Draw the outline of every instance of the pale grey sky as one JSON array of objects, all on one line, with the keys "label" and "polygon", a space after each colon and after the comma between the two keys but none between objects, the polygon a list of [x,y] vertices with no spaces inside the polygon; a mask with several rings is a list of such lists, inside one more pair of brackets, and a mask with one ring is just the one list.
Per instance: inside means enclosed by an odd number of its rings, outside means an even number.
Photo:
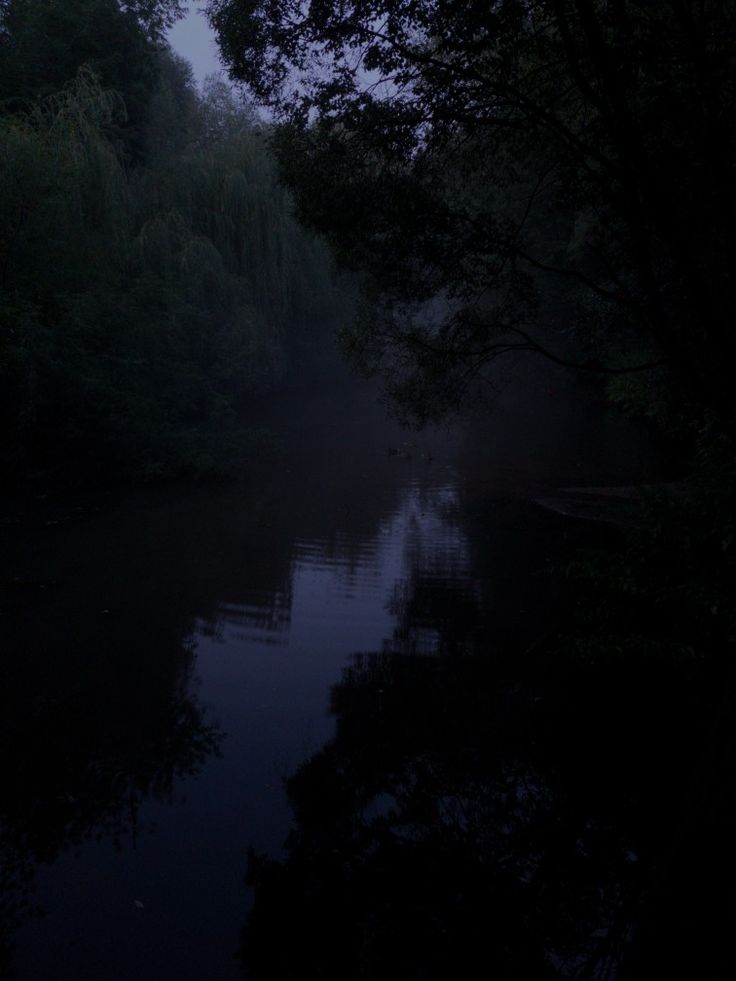
[{"label": "pale grey sky", "polygon": [[175,51],[191,63],[196,80],[200,85],[206,75],[222,70],[214,35],[202,14],[198,12],[201,2],[191,2],[189,6],[189,13],[170,30],[168,40]]}]

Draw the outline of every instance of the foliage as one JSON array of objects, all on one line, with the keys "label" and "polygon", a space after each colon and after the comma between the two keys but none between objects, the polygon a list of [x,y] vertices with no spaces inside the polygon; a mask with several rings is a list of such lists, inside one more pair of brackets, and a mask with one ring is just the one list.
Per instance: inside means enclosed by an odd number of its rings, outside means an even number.
[{"label": "foliage", "polygon": [[[292,219],[289,196],[277,182],[265,137],[252,112],[222,83],[211,80],[200,97],[195,91],[188,65],[141,36],[145,62],[153,72],[142,118],[129,116],[126,85],[120,93],[106,88],[93,68],[83,65],[69,84],[44,96],[66,69],[52,60],[49,77],[0,115],[0,325],[4,462],[21,474],[130,472],[148,477],[190,470],[202,474],[230,470],[249,440],[237,418],[254,396],[272,386],[280,374],[287,329],[296,332],[320,312],[320,299],[334,288],[325,253]],[[85,31],[97,0],[90,0],[81,41],[85,55]],[[97,37],[111,58],[115,46]],[[38,52],[39,71],[51,52]],[[132,78],[141,66],[124,62]],[[123,58],[136,56],[122,45]],[[134,164],[127,148],[137,147]]]},{"label": "foliage", "polygon": [[186,13],[186,0],[121,0],[120,4],[123,10],[134,15],[139,22],[144,26],[152,37],[158,38],[180,18]]},{"label": "foliage", "polygon": [[[335,5],[284,0],[210,0],[208,10],[229,66],[285,123],[279,156],[304,218],[328,235],[348,263],[365,271],[379,311],[350,340],[374,367],[390,369],[399,392],[436,391],[440,404],[455,404],[498,356],[520,350],[551,354],[558,360],[616,374],[664,360],[677,396],[732,423],[733,297],[730,260],[736,203],[732,180],[736,130],[733,124],[736,8],[732,0],[690,3],[589,0],[499,0],[489,3],[381,0]],[[570,344],[565,329],[577,316],[587,296],[613,305],[618,312],[608,336],[589,351]]]},{"label": "foliage", "polygon": [[736,640],[736,564],[734,548],[736,541],[736,476],[733,465],[732,443],[724,442],[716,452],[710,435],[702,443],[707,448],[693,479],[651,490],[644,501],[640,519],[617,546],[582,551],[564,570],[573,587],[576,601],[571,622],[563,634],[562,649],[573,649],[585,659],[619,661],[637,666],[648,660],[664,662],[680,661],[725,664],[730,660]]},{"label": "foliage", "polygon": [[156,47],[139,21],[115,0],[67,0],[63,3],[53,3],[48,0],[7,0],[2,13],[3,43],[0,50],[0,101],[7,111],[24,113],[34,101],[53,95],[72,82],[81,66],[85,66],[94,72],[104,89],[116,91],[123,99],[126,107],[126,125],[121,118],[109,135],[122,147],[126,157],[140,161],[141,151],[139,136],[156,83],[157,69]]}]

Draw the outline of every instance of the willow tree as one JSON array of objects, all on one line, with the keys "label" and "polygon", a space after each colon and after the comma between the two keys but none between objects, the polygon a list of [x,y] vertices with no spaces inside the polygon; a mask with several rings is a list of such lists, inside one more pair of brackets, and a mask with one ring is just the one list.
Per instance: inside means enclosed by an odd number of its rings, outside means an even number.
[{"label": "willow tree", "polygon": [[[188,66],[163,50],[158,55],[157,79],[143,127],[130,121],[122,96],[104,88],[91,68],[82,67],[74,81],[50,96],[12,105],[0,119],[0,379],[2,383],[2,459],[23,474],[36,467],[87,472],[89,460],[98,474],[111,471],[151,476],[170,472],[231,470],[251,438],[240,417],[256,400],[274,387],[282,372],[285,351],[317,314],[319,305],[303,284],[308,281],[318,299],[334,290],[325,254],[292,218],[290,197],[278,181],[266,139],[251,110],[214,81],[201,98],[195,91]],[[133,166],[120,133],[134,125],[141,158]]]},{"label": "willow tree", "polygon": [[0,10],[0,96],[4,111],[25,112],[30,101],[52,95],[74,80],[80,67],[85,66],[94,72],[103,88],[117,92],[124,99],[128,124],[118,126],[115,135],[130,160],[140,161],[141,155],[139,137],[157,81],[157,53],[161,44],[161,32],[180,6],[171,0],[136,0],[128,4],[113,0],[66,0],[62,3],[51,0],[3,0]]},{"label": "willow tree", "polygon": [[79,358],[86,359],[88,343],[79,336],[88,332],[87,324],[69,308],[71,298],[83,291],[88,295],[111,288],[117,276],[118,253],[129,235],[129,204],[125,175],[116,152],[103,132],[123,110],[118,98],[101,90],[91,74],[82,72],[72,87],[34,106],[27,115],[0,117],[0,272],[3,289],[0,317],[3,325],[1,366],[4,380],[5,424],[16,432],[9,442],[19,450],[29,432],[43,432],[50,413],[60,411],[59,393],[67,384],[66,374],[78,370],[77,389],[86,385],[88,372],[80,369]]}]

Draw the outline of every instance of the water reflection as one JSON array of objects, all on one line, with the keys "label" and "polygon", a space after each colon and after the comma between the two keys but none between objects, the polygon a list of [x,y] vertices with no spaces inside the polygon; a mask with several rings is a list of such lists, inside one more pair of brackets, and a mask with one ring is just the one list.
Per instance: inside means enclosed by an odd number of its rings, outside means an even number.
[{"label": "water reflection", "polygon": [[[30,524],[4,530],[0,584],[0,671],[0,976],[86,978],[79,951],[87,942],[87,926],[80,917],[57,944],[51,943],[55,923],[80,907],[80,896],[101,909],[105,897],[93,895],[90,855],[112,854],[123,863],[151,837],[151,803],[169,804],[180,792],[181,785],[218,753],[222,735],[197,696],[195,680],[196,651],[190,640],[193,624],[179,581],[156,575],[161,537],[148,533],[146,512],[137,507],[119,521],[111,510],[90,515],[80,511],[49,512],[39,508]],[[117,897],[121,917],[137,910],[127,890]],[[13,950],[22,931],[32,937],[14,958]],[[59,967],[59,958],[70,957],[69,967]],[[29,957],[37,966],[26,968]]]},{"label": "water reflection", "polygon": [[208,757],[219,750],[220,734],[191,692],[192,650],[187,647],[169,651],[156,649],[156,658],[143,657],[112,643],[96,652],[93,663],[81,656],[60,667],[43,658],[43,652],[27,651],[25,660],[6,662],[1,709],[0,764],[3,785],[0,801],[0,974],[11,978],[12,934],[24,918],[36,909],[33,886],[37,867],[52,865],[62,854],[91,840],[110,839],[119,848],[136,848],[140,835],[149,831],[139,816],[142,804],[148,800],[171,801],[176,782],[199,771]]},{"label": "water reflection", "polygon": [[[278,775],[291,768],[332,731],[324,712],[326,694],[352,649],[383,645],[411,614],[400,601],[417,574],[437,589],[474,595],[468,545],[458,519],[458,490],[447,470],[434,482],[387,459],[383,448],[371,480],[356,489],[354,469],[332,492],[337,500],[351,499],[355,517],[317,493],[307,504],[308,476],[293,489],[310,518],[274,492],[260,509],[238,489],[186,496],[173,500],[142,495],[92,517],[39,523],[40,532],[22,535],[4,557],[13,574],[0,598],[4,629],[0,819],[3,975],[11,976],[10,949],[14,933],[22,939],[16,960],[20,979],[49,975],[62,957],[75,979],[128,973],[142,979],[173,968],[180,978],[230,977],[243,896],[242,878],[234,872],[251,843],[276,849],[288,825]],[[195,919],[217,940],[196,954],[177,937]],[[405,643],[439,650],[439,633],[428,621]],[[221,742],[215,718],[226,735],[224,759],[212,763]],[[189,856],[183,865],[169,853],[177,840]],[[38,897],[49,919],[29,921]],[[18,595],[17,582],[34,585]]]},{"label": "water reflection", "polygon": [[691,679],[640,670],[632,693],[629,664],[599,669],[573,662],[518,663],[512,676],[491,659],[430,657],[392,652],[357,656],[331,693],[336,735],[293,774],[287,786],[295,821],[283,863],[252,854],[248,871],[256,890],[256,902],[243,935],[242,960],[247,978],[313,979],[397,977],[428,980],[486,972],[502,978],[618,978],[634,931],[681,796],[683,770],[693,761],[693,744],[680,719],[702,722],[703,707],[694,705]]},{"label": "water reflection", "polygon": [[[400,488],[398,501],[388,513],[377,515],[376,528],[367,538],[338,530],[329,537],[295,538],[291,547],[288,569],[280,586],[271,590],[246,588],[247,601],[220,603],[212,620],[199,623],[198,634],[249,652],[262,646],[281,646],[295,651],[346,654],[358,644],[367,648],[378,645],[425,654],[437,654],[452,649],[467,651],[482,608],[482,586],[473,574],[470,547],[461,525],[458,484],[447,479],[434,486],[413,479]],[[457,629],[447,629],[450,621]]]},{"label": "water reflection", "polygon": [[[296,547],[292,557],[290,644],[328,661],[334,639],[307,624],[351,622],[338,647],[352,641],[355,653],[330,698],[335,730],[320,749],[293,770],[286,787],[294,819],[283,860],[253,850],[247,871],[257,899],[242,934],[241,965],[248,979],[316,979],[400,977],[417,981],[475,974],[478,968],[503,978],[607,979],[639,976],[633,950],[651,915],[653,891],[661,892],[660,867],[673,860],[672,817],[681,811],[683,780],[697,761],[710,704],[709,681],[699,667],[633,663],[598,664],[526,644],[521,623],[532,610],[538,634],[560,589],[549,578],[530,580],[528,567],[561,547],[563,525],[531,513],[521,502],[470,515],[459,482],[404,487],[397,508],[380,520],[377,532],[357,551],[332,540]],[[648,942],[650,960],[666,934],[660,919]],[[360,604],[375,604],[363,631]],[[687,830],[690,844],[702,836],[698,825]],[[547,611],[537,594],[546,593]]]},{"label": "water reflection", "polygon": [[[248,848],[277,857],[292,820],[281,777],[299,771],[288,786],[298,822],[283,864],[262,875],[252,866],[259,890],[246,958],[256,977],[329,976],[342,950],[367,978],[398,973],[383,951],[397,930],[411,943],[426,943],[427,956],[447,965],[453,942],[477,944],[491,912],[511,943],[523,915],[538,923],[568,906],[563,879],[546,897],[535,835],[546,833],[561,856],[578,837],[593,852],[597,828],[615,826],[611,802],[628,788],[615,780],[602,806],[582,802],[594,756],[560,774],[559,759],[575,759],[573,729],[543,728],[544,706],[555,706],[552,683],[520,675],[508,651],[525,650],[554,594],[549,582],[530,575],[564,539],[563,522],[525,502],[517,467],[504,468],[496,440],[485,463],[453,433],[432,436],[431,454],[418,440],[409,455],[386,452],[407,435],[391,432],[370,398],[332,393],[307,411],[283,408],[292,432],[284,458],[262,466],[237,487],[133,493],[79,517],[44,513],[31,533],[19,533],[1,553],[2,581],[29,590],[0,591],[3,643],[0,839],[6,924],[23,920],[22,901],[35,902],[32,884],[50,916],[40,924],[30,919],[18,932],[17,974],[25,981],[54,976],[60,962],[73,980],[116,978],[228,981],[240,973],[233,953],[249,898],[242,879]],[[537,965],[576,947],[561,941],[497,956],[499,965]],[[593,933],[603,928],[611,890],[596,894],[596,871],[580,895],[597,897],[581,921]],[[291,962],[283,952],[284,931],[302,939],[311,960]],[[574,698],[562,702],[549,717],[585,726]],[[573,814],[559,829],[543,831],[552,813]],[[517,456],[530,456],[508,427],[502,430]],[[629,835],[614,859],[643,848]],[[220,758],[214,719],[226,734]]]}]

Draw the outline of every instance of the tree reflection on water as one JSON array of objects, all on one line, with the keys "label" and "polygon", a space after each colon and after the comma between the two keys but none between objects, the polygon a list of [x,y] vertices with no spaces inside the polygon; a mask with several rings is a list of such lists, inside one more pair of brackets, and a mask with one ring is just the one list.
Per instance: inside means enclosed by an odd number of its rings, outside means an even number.
[{"label": "tree reflection on water", "polygon": [[29,646],[25,657],[7,658],[1,709],[0,768],[4,785],[0,801],[0,974],[11,977],[12,934],[24,918],[34,912],[33,887],[37,866],[52,864],[62,853],[90,839],[111,838],[119,847],[126,838],[134,848],[139,831],[139,808],[146,799],[170,800],[176,778],[197,772],[211,754],[218,753],[221,736],[190,691],[194,652],[189,646],[170,643],[168,648],[125,649],[126,635],[113,628],[102,632],[97,650],[85,644],[61,652],[65,657],[50,657],[48,648]]},{"label": "tree reflection on water", "polygon": [[[684,779],[703,748],[693,734],[704,731],[709,701],[699,669],[639,665],[634,679],[630,663],[593,664],[557,655],[548,660],[538,654],[504,660],[501,656],[426,656],[400,649],[356,656],[332,694],[336,737],[297,770],[286,785],[295,820],[282,863],[251,854],[248,874],[256,889],[256,902],[242,936],[242,964],[248,978],[434,978],[472,975],[479,969],[499,978],[590,978],[639,977],[633,952],[644,931],[643,961],[650,946],[661,951],[662,922],[652,924],[652,905],[662,921],[675,904],[652,903],[704,826],[692,827],[673,859],[673,829],[681,809]],[[458,649],[447,638],[440,650]],[[416,597],[404,610],[423,606]]]}]

